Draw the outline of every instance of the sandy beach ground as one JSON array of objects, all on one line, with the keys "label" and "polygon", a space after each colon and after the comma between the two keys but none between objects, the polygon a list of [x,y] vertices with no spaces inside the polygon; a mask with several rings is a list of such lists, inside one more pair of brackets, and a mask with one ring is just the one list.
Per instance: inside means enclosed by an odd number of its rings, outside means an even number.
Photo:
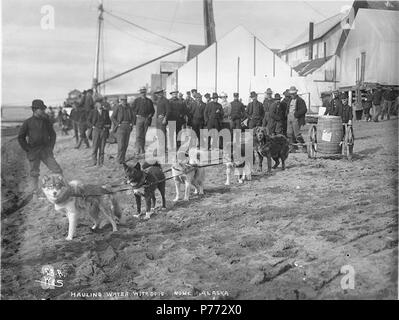
[{"label": "sandy beach ground", "polygon": [[[376,123],[354,122],[355,141],[353,161],[323,157],[309,159],[305,153],[291,153],[286,163],[287,170],[275,169],[272,175],[254,173],[253,181],[240,185],[235,181],[230,187],[225,186],[225,168],[221,166],[206,168],[205,196],[193,196],[189,203],[182,201],[174,204],[175,189],[172,181],[167,182],[167,211],[156,213],[148,222],[132,218],[135,208],[133,196],[124,193],[118,195],[124,212],[118,232],[112,233],[109,225],[97,233],[89,231],[90,221],[82,218],[75,240],[68,242],[64,240],[67,233],[67,219],[55,211],[47,200],[31,200],[27,194],[28,164],[24,153],[19,147],[15,139],[3,139],[2,152],[2,187],[3,209],[1,221],[2,243],[1,262],[2,274],[1,299],[82,299],[82,293],[88,299],[351,299],[397,299],[398,276],[398,126],[397,119]],[[72,137],[58,134],[55,154],[68,180],[79,179],[87,183],[103,183],[121,181],[124,175],[122,171],[109,156],[116,154],[116,144],[107,146],[104,168],[89,168],[91,149],[75,150]],[[62,280],[62,286],[44,290],[37,281],[43,279],[42,269],[43,265],[52,265],[56,271],[56,280]],[[341,285],[345,276],[340,270],[354,270],[353,289]],[[132,133],[128,154],[133,151],[134,137]],[[41,174],[48,172],[46,167],[41,165]]]}]

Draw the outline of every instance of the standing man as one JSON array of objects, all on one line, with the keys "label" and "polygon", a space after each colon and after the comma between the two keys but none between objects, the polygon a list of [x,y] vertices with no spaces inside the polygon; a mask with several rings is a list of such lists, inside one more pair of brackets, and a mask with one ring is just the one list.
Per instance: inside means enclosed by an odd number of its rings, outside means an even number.
[{"label": "standing man", "polygon": [[106,141],[109,135],[109,130],[111,126],[111,121],[109,117],[109,113],[101,103],[99,100],[95,104],[95,109],[91,111],[88,120],[89,127],[93,129],[92,135],[93,139],[92,144],[93,149],[92,158],[93,162],[92,166],[98,165],[99,167],[103,166],[104,162],[104,153],[105,149]]},{"label": "standing man", "polygon": [[75,149],[79,149],[83,141],[85,144],[87,149],[90,148],[89,142],[87,137],[86,135],[86,131],[88,128],[87,119],[87,115],[86,111],[83,107],[79,107],[77,110],[78,127],[79,133],[79,141],[78,143],[75,147]]},{"label": "standing man", "polygon": [[267,127],[270,119],[270,109],[272,105],[275,101],[272,96],[273,92],[271,89],[272,88],[268,88],[265,93],[266,93],[266,96],[263,102],[264,113],[264,117],[262,121],[262,125],[263,127]]},{"label": "standing man", "polygon": [[[204,115],[204,119],[207,125],[207,130],[215,129],[218,131],[222,130],[221,129],[221,122],[223,118],[223,110],[222,105],[218,103],[218,99],[219,97],[217,93],[213,93],[212,96],[212,101],[207,104],[205,108]],[[215,137],[211,140],[213,140],[212,147],[216,147],[216,137]],[[209,136],[208,141],[208,149],[210,149],[210,137]],[[221,146],[221,144],[218,145]]]},{"label": "standing man", "polygon": [[287,138],[287,117],[290,100],[290,96],[289,89],[286,89],[283,94],[285,96],[284,97],[280,104],[281,119],[281,123],[282,129],[281,127],[282,134],[286,136]]},{"label": "standing man", "polygon": [[249,121],[248,125],[250,130],[258,126],[262,126],[262,123],[265,115],[264,114],[264,108],[262,104],[257,99],[257,93],[253,91],[250,93],[250,97],[252,100],[248,105],[247,109],[247,113]]},{"label": "standing man", "polygon": [[[182,142],[178,141],[178,136],[185,123],[185,119],[188,113],[188,111],[185,103],[178,98],[178,91],[176,90],[169,93],[173,96],[172,97],[169,101],[170,107],[169,111],[167,115],[167,121],[175,121],[176,123],[176,149],[177,151],[180,147],[181,143]],[[174,133],[170,131],[171,136]]]},{"label": "standing man", "polygon": [[378,119],[381,113],[382,92],[381,88],[378,84],[377,87],[373,94],[373,98],[372,102],[373,106],[373,120],[374,122],[378,122],[379,121]]},{"label": "standing man", "polygon": [[76,101],[72,103],[72,109],[70,114],[70,118],[72,121],[73,128],[74,132],[74,136],[76,143],[77,144],[78,144],[79,138],[79,133],[78,129],[79,125],[78,120],[79,115],[77,110],[77,106],[78,104]]},{"label": "standing man", "polygon": [[89,113],[94,109],[94,106],[93,91],[94,90],[91,89],[87,90],[84,102],[84,107],[86,111],[88,117]]},{"label": "standing man", "polygon": [[18,141],[21,147],[27,154],[30,165],[30,175],[33,181],[33,192],[36,196],[39,190],[40,163],[43,162],[53,173],[62,175],[62,169],[54,158],[53,151],[56,140],[56,134],[53,128],[53,126],[45,112],[46,107],[42,100],[33,100],[32,105],[33,116],[24,121],[20,129],[18,136]]},{"label": "standing man", "polygon": [[147,91],[146,87],[142,87],[139,91],[141,95],[135,99],[132,106],[133,112],[136,116],[136,146],[138,150],[138,154],[145,154],[145,141],[146,135],[148,128],[151,124],[155,111],[152,100],[146,97]]},{"label": "standing man", "polygon": [[279,129],[279,132],[283,130],[280,129],[282,127],[281,125],[280,108],[280,104],[281,96],[277,93],[276,93],[274,98],[275,102],[270,105],[269,113],[269,120],[267,124],[268,131],[270,135],[278,134],[277,133],[277,126]]},{"label": "standing man", "polygon": [[231,112],[230,116],[231,122],[231,127],[233,130],[236,129],[241,129],[241,123],[242,119],[245,117],[245,107],[239,99],[239,93],[234,93],[233,96],[234,100],[231,103]]},{"label": "standing man", "polygon": [[290,99],[287,118],[287,135],[290,141],[290,143],[294,143],[298,142],[300,143],[304,143],[304,140],[300,132],[301,127],[305,124],[305,116],[307,109],[305,101],[297,95],[298,91],[295,86],[291,86],[289,91],[291,96],[291,101]]},{"label": "standing man", "polygon": [[[191,96],[187,96],[186,100],[185,101],[187,108],[188,113],[187,116],[187,125],[188,127],[192,127],[193,125],[192,123],[193,119],[193,115],[197,105],[196,100],[193,99],[196,98],[196,94],[198,93],[196,93]],[[192,88],[192,92],[197,90],[193,89]],[[189,90],[188,93],[190,93]]]},{"label": "standing man", "polygon": [[228,96],[226,93],[222,92],[221,97],[222,100],[221,103],[223,110],[223,116],[222,123],[223,121],[222,128],[225,127],[227,127],[230,131],[231,129],[230,121],[231,111],[231,105],[229,101],[227,100]]},{"label": "standing man", "polygon": [[347,124],[351,125],[352,124],[353,114],[352,107],[348,105],[348,94],[346,93],[342,93],[341,98],[341,103],[337,109],[336,115],[341,117],[343,126],[343,134],[342,138],[346,137],[345,136],[345,125],[343,124]]},{"label": "standing man", "polygon": [[127,103],[127,97],[124,95],[119,97],[119,104],[112,114],[111,119],[114,125],[114,130],[116,133],[118,148],[117,163],[121,164],[124,163],[127,149],[129,144],[130,135],[133,128],[133,124],[134,118],[132,110]]},{"label": "standing man", "polygon": [[395,100],[395,96],[393,91],[392,88],[388,88],[384,91],[383,96],[383,107],[382,114],[381,116],[383,121],[385,115],[387,116],[387,120],[390,120],[390,115],[392,114],[392,110],[391,110]]},{"label": "standing man", "polygon": [[204,114],[206,105],[202,100],[202,96],[200,93],[196,93],[195,99],[195,108],[193,114],[192,127],[197,136],[198,146],[201,146],[201,140],[200,131],[204,126],[204,122],[205,122],[204,118]]},{"label": "standing man", "polygon": [[372,100],[373,96],[371,90],[367,90],[365,99],[363,105],[363,112],[365,116],[365,120],[366,122],[371,121],[372,118],[370,114],[370,110],[372,107]]},{"label": "standing man", "polygon": [[162,132],[164,136],[160,136],[159,135],[158,140],[161,145],[161,150],[165,150],[165,153],[167,150],[167,139],[166,135],[167,135],[166,129],[167,123],[167,115],[169,111],[170,107],[169,102],[166,98],[165,95],[165,90],[161,88],[159,88],[154,92],[157,97],[157,111],[156,128]]}]

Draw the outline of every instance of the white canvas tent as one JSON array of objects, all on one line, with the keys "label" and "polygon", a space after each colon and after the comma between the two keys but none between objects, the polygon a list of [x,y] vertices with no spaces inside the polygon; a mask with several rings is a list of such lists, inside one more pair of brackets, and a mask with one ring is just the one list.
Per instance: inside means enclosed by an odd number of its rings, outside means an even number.
[{"label": "white canvas tent", "polygon": [[353,25],[343,46],[340,54],[339,83],[340,88],[348,87],[356,85],[356,81],[361,79],[362,74],[361,70],[363,65],[364,73],[362,81],[370,83],[378,83],[386,85],[399,85],[399,11],[387,10],[359,9]]},{"label": "white canvas tent", "polygon": [[[294,85],[299,89],[299,93],[307,93],[304,78],[300,77],[291,67],[282,60],[258,38],[242,26],[238,26],[226,35],[181,67],[167,79],[166,88],[168,92],[176,89],[184,93],[194,88],[203,94],[217,92],[217,93],[226,92],[231,100],[234,92],[238,92],[246,104],[251,90],[263,94],[269,86],[274,92],[282,94],[284,90]],[[260,95],[261,100],[264,95]]]}]

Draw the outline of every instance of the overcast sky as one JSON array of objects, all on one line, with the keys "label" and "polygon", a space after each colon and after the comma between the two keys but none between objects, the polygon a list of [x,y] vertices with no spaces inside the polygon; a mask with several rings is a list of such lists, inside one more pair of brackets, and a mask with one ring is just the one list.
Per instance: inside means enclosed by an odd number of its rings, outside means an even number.
[{"label": "overcast sky", "polygon": [[[34,98],[42,98],[49,105],[61,104],[71,89],[85,89],[91,86],[93,73],[97,26],[97,0],[2,0],[2,105],[29,105]],[[318,22],[340,12],[343,6],[351,5],[353,1],[235,1],[213,0],[217,40],[240,24],[259,37],[271,48],[282,48],[308,28],[309,21]],[[115,0],[104,0],[105,9],[116,15],[120,16],[162,35],[184,44],[204,44],[203,14],[202,0],[155,1]],[[156,37],[105,14],[103,44],[104,49],[100,61],[101,69],[100,78],[108,77],[175,49],[177,45]],[[140,85],[150,84],[150,74],[159,71],[159,61],[108,84],[105,93],[137,92]],[[51,5],[54,9],[54,29],[42,30],[41,23],[43,16],[41,10],[44,5]],[[163,59],[170,61],[183,58],[181,53]]]}]

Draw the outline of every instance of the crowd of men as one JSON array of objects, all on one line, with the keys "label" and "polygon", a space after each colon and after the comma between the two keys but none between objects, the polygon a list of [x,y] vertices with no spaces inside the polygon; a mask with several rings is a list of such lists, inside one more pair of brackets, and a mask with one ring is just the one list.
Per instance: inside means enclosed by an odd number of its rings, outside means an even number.
[{"label": "crowd of men", "polygon": [[[388,121],[392,115],[397,115],[398,111],[398,105],[396,101],[398,96],[392,88],[388,87],[387,89],[383,90],[382,86],[378,85],[373,89],[367,89],[364,95],[360,96],[358,100],[353,104],[355,109],[355,116],[357,121],[361,120],[364,114],[365,121],[372,121],[377,122],[386,118]],[[353,118],[353,111],[351,106],[349,106],[348,98],[348,94],[335,91],[335,92],[322,94],[323,106],[326,109],[324,115],[328,115],[341,116],[344,124],[345,123],[351,122]]]},{"label": "crowd of men", "polygon": [[[154,103],[157,109],[155,125],[158,130],[158,140],[165,151],[169,145],[175,144],[176,148],[180,147],[179,134],[183,128],[191,128],[197,136],[197,145],[213,148],[217,141],[208,137],[208,141],[201,141],[200,129],[206,129],[218,132],[223,129],[250,129],[260,126],[266,127],[269,135],[282,134],[289,138],[291,144],[304,143],[300,130],[305,123],[307,108],[305,101],[298,94],[298,90],[293,86],[283,92],[283,98],[268,87],[263,102],[258,101],[258,94],[252,90],[250,94],[250,102],[245,107],[238,93],[233,93],[233,100],[229,102],[227,94],[207,93],[203,96],[194,89],[186,93],[186,99],[177,91],[170,92],[171,98],[167,100],[164,89],[156,89],[151,100],[147,95],[147,89],[143,87],[139,89],[140,95],[130,105],[125,95],[119,97],[118,102],[109,104],[106,97],[95,96],[92,89],[83,92],[79,100],[74,102],[69,117],[65,110],[60,109],[59,119],[62,130],[66,132],[73,127],[77,150],[83,145],[90,149],[89,139],[92,140],[92,165],[102,166],[104,162],[104,151],[106,143],[115,139],[118,145],[116,159],[118,164],[124,163],[131,133],[136,126],[136,153],[141,154],[145,152],[146,133],[155,114]],[[54,109],[46,107],[42,100],[33,100],[32,105],[33,116],[25,121],[20,130],[18,138],[20,145],[27,153],[30,164],[34,188],[37,189],[40,163],[43,162],[53,173],[62,173],[62,170],[54,158],[53,151],[56,135],[52,125],[55,121]],[[362,103],[362,108],[367,121],[371,120],[370,109],[373,109],[374,121],[378,121],[380,117],[398,114],[398,97],[392,89],[383,91],[379,85],[374,91],[368,91]],[[325,115],[341,116],[343,123],[351,124],[353,117],[352,108],[348,102],[348,95],[334,93],[322,95],[323,105],[326,109]],[[171,130],[171,125],[175,125],[175,130]],[[171,136],[171,132],[177,135]]]}]

